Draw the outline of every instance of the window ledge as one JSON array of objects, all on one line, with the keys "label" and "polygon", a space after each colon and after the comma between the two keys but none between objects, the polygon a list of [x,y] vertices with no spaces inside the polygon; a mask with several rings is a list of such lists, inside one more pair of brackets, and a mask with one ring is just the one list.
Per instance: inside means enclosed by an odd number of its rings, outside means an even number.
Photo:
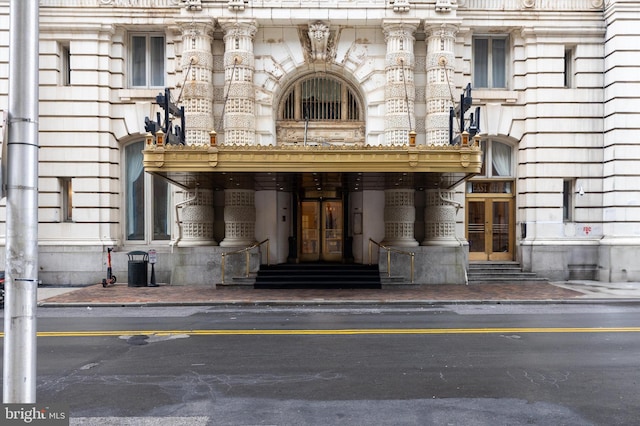
[{"label": "window ledge", "polygon": [[155,100],[155,98],[159,93],[163,93],[163,88],[133,88],[131,89],[122,89],[118,90],[118,95],[121,101],[151,100]]},{"label": "window ledge", "polygon": [[472,95],[474,99],[479,99],[487,101],[501,101],[509,103],[515,103],[518,98],[518,92],[512,90],[500,89],[473,89]]}]

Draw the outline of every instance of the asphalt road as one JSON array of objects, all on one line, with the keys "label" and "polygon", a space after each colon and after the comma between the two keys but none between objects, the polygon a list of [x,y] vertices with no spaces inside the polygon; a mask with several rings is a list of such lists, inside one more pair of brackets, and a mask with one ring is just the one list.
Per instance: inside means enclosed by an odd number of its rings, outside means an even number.
[{"label": "asphalt road", "polygon": [[41,402],[70,405],[72,424],[105,425],[465,425],[635,425],[640,417],[640,305],[618,304],[386,306],[228,307],[122,308],[39,308],[37,400]]}]

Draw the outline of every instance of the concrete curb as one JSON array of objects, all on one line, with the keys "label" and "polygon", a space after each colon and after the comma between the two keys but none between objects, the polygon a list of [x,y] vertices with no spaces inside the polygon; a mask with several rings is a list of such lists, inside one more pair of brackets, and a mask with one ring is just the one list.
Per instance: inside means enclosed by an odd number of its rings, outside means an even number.
[{"label": "concrete curb", "polygon": [[326,305],[331,306],[394,305],[400,306],[421,305],[433,306],[450,305],[473,305],[486,304],[490,305],[553,304],[640,304],[640,299],[610,298],[588,298],[586,299],[545,299],[535,300],[527,299],[519,300],[515,299],[505,300],[424,300],[390,301],[356,300],[341,301],[335,300],[300,300],[296,301],[286,300],[235,301],[205,302],[193,301],[171,302],[130,302],[116,303],[112,302],[104,303],[98,302],[78,303],[67,303],[45,302],[38,304],[38,308],[85,308],[90,307],[94,308],[107,307],[166,307],[195,306],[212,307],[231,306],[244,307],[253,306],[257,307],[270,306],[294,306],[298,307]]}]

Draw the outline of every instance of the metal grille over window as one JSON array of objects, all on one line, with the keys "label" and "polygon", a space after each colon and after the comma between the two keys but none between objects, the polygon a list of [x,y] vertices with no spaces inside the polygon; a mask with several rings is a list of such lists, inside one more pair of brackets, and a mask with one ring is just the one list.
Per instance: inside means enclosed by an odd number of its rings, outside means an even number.
[{"label": "metal grille over window", "polygon": [[[282,116],[283,120],[328,121],[356,121],[360,119],[357,99],[354,93],[340,82],[328,77],[313,77],[302,82],[293,89],[286,97],[283,105]],[[296,99],[299,99],[299,115],[296,114]]]},{"label": "metal grille over window", "polygon": [[325,78],[313,78],[302,82],[302,100],[303,118],[310,120],[338,120],[341,116],[341,85],[339,82]]}]

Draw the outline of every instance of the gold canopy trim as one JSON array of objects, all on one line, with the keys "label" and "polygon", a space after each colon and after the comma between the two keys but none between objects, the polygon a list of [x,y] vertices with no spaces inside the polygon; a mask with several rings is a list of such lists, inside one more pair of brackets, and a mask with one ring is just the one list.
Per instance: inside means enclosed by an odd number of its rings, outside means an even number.
[{"label": "gold canopy trim", "polygon": [[482,164],[482,153],[479,147],[474,145],[466,146],[454,145],[438,146],[430,145],[360,146],[338,145],[327,146],[297,145],[268,146],[262,145],[218,145],[214,146],[192,145],[168,145],[158,146],[151,144],[143,150],[145,171],[150,172],[350,172],[450,172],[480,173]]}]

